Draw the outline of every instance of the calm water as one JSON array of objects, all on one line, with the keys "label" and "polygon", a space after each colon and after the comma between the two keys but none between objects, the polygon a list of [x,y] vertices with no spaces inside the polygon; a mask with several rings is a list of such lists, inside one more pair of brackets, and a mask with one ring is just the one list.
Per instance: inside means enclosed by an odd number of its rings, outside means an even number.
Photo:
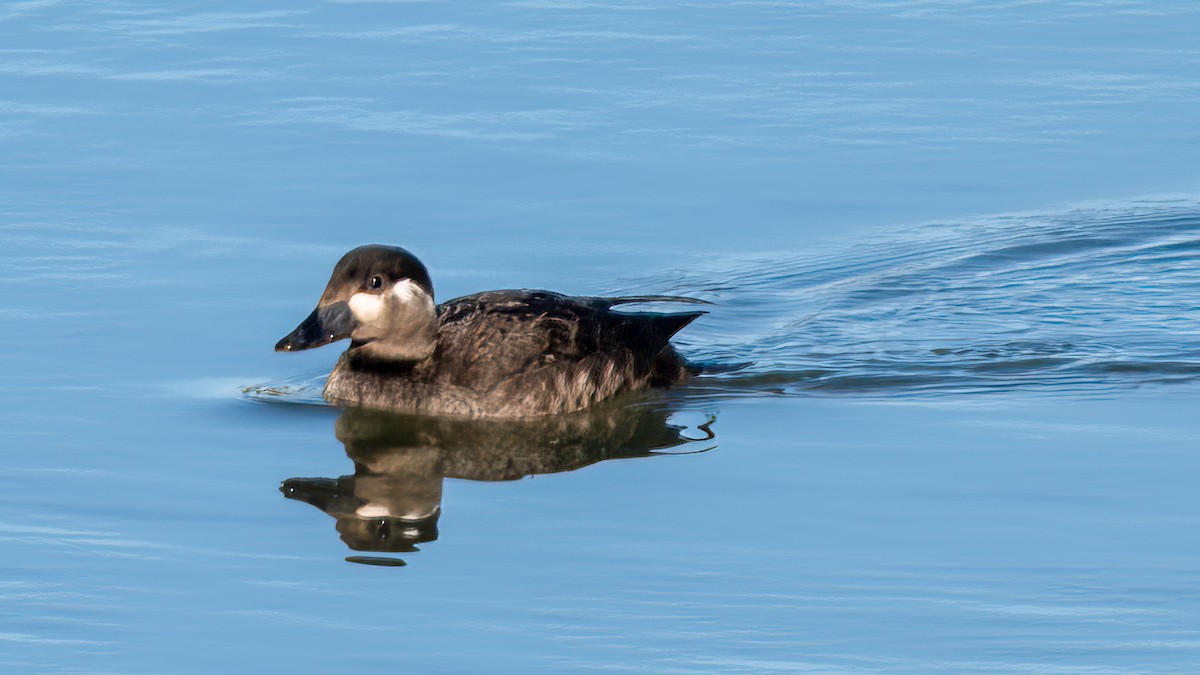
[{"label": "calm water", "polygon": [[[0,473],[0,662],[5,672],[519,671],[792,672],[1187,672],[1200,668],[1200,500],[1196,496],[1200,336],[1200,187],[1197,183],[1200,10],[1185,2],[994,3],[856,3],[328,2],[260,5],[21,2],[0,5],[0,348],[4,461]],[[684,388],[562,419],[488,424],[397,418],[330,409],[315,394],[338,349],[275,355],[270,347],[309,312],[339,254],[368,241],[405,245],[426,261],[441,299],[486,288],[541,287],[576,293],[686,293],[718,303],[678,339],[684,352],[721,370]]]}]

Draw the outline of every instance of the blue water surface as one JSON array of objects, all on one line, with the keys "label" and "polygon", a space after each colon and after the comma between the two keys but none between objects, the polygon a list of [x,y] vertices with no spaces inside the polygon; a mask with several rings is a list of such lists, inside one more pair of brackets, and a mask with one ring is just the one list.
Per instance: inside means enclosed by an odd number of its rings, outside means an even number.
[{"label": "blue water surface", "polygon": [[[1197,185],[1200,9],[1190,2],[589,2],[92,3],[40,0],[0,4],[0,424],[0,664],[5,672],[185,673],[289,671],[982,672],[1193,672],[1200,663],[1200,502],[1196,497],[1200,334],[1200,190]],[[543,287],[570,293],[686,293],[717,304],[677,338],[681,351],[719,371],[674,390],[558,428],[380,425],[320,403],[319,386],[341,347],[277,355],[270,348],[311,310],[337,257],[353,245],[402,244],[427,263],[440,299],[490,288]],[[436,509],[436,533],[371,530],[376,551],[354,537],[346,510],[389,501]],[[355,556],[406,562],[402,568],[347,562]]]}]

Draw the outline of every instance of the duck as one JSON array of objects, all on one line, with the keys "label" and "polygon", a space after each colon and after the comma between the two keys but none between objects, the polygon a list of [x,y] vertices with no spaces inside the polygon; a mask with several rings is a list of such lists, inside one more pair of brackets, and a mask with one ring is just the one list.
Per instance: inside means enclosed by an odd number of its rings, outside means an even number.
[{"label": "duck", "polygon": [[288,352],[320,347],[346,338],[350,341],[326,380],[322,396],[331,403],[422,415],[499,418],[517,418],[572,413],[628,393],[681,383],[700,371],[675,350],[669,339],[706,311],[620,312],[613,308],[635,303],[711,304],[695,298],[655,295],[608,297],[571,296],[549,291],[524,289],[487,291],[436,303],[431,278],[423,262],[399,246],[372,244],[351,249],[337,263],[314,311],[275,345],[275,351]]}]

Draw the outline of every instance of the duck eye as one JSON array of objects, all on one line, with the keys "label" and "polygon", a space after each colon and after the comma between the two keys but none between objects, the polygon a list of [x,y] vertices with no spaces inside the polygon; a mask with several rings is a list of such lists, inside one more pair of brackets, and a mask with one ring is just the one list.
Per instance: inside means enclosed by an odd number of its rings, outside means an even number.
[{"label": "duck eye", "polygon": [[383,282],[380,276],[376,275],[371,277],[368,283],[368,287],[373,290],[381,288]]}]

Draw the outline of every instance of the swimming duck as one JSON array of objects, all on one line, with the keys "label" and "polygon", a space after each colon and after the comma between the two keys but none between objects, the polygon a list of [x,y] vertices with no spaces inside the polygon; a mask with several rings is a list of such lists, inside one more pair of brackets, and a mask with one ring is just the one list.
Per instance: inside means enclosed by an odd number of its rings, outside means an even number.
[{"label": "swimming duck", "polygon": [[695,299],[670,296],[576,297],[540,290],[508,290],[484,292],[435,304],[432,284],[425,266],[404,248],[369,244],[351,250],[340,259],[316,308],[298,327],[275,345],[276,351],[294,351],[318,347],[347,337],[352,341],[331,372],[323,392],[329,401],[411,413],[489,417],[520,417],[573,412],[622,393],[684,381],[697,370],[671,347],[668,338],[705,312],[653,313],[619,313],[611,309],[620,304],[652,302],[705,303]]}]

